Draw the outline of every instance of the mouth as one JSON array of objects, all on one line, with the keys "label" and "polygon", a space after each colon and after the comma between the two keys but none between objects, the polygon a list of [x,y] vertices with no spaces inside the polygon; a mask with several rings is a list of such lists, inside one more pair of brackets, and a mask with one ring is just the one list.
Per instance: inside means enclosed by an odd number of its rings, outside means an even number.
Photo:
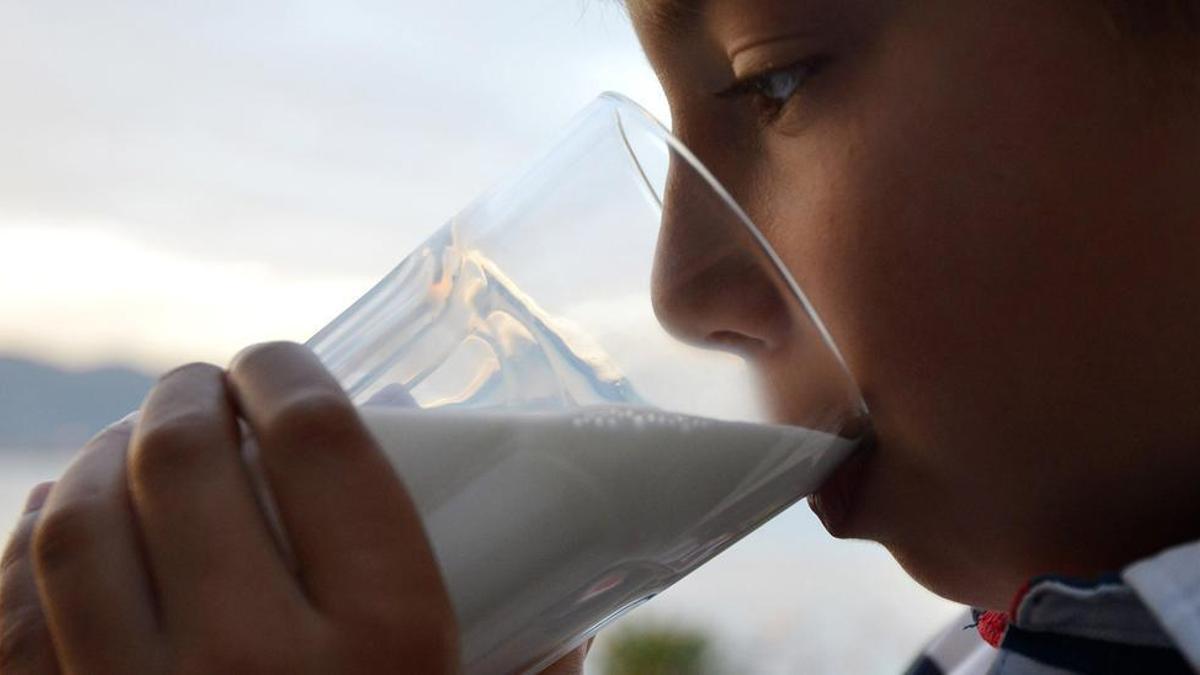
[{"label": "mouth", "polygon": [[876,444],[873,435],[868,435],[852,456],[839,465],[819,489],[808,498],[809,507],[818,517],[828,532],[836,538],[847,538],[849,528],[856,509],[857,501],[866,470],[876,451]]}]

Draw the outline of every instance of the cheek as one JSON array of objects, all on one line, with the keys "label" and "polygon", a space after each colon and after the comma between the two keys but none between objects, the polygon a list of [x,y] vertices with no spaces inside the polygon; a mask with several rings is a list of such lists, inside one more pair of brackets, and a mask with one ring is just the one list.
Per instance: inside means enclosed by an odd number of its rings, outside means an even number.
[{"label": "cheek", "polygon": [[[1007,160],[1002,154],[944,146],[931,153],[937,139],[922,138],[921,127],[891,131],[858,157],[848,151],[823,163],[829,174],[814,181],[810,216],[829,231],[792,247],[811,261],[808,286],[842,348],[873,409],[904,423],[913,446],[944,445],[945,438],[935,438],[913,424],[919,420],[937,420],[940,427],[957,420],[960,428],[940,430],[950,436],[974,432],[996,406],[982,399],[1003,396],[1023,336],[1030,335],[1022,304],[1031,289],[1044,286],[1028,263],[1040,248],[1030,203],[1017,197],[1023,187],[996,175],[994,166]],[[956,130],[926,121],[951,135]]]},{"label": "cheek", "polygon": [[[1072,256],[1095,219],[1080,210],[1100,183],[1085,176],[1101,144],[1087,118],[1103,98],[1098,73],[1071,71],[1051,50],[1039,61],[1036,45],[1021,46],[1009,32],[1003,44],[985,45],[989,35],[964,37],[961,44],[924,38],[902,46],[907,57],[881,65],[855,87],[863,93],[796,139],[779,139],[764,151],[757,203],[764,229],[826,323],[868,399],[882,433],[886,428],[905,446],[927,449],[931,460],[970,437],[976,458],[1003,450],[1017,441],[1043,437],[1063,420],[1056,403],[1067,396],[1054,382],[1071,382],[1068,372],[1051,375],[1087,317],[1077,307],[1082,278]],[[1006,48],[1022,54],[1025,61],[1005,60]],[[1007,420],[1020,418],[1024,429],[1006,428]]]}]

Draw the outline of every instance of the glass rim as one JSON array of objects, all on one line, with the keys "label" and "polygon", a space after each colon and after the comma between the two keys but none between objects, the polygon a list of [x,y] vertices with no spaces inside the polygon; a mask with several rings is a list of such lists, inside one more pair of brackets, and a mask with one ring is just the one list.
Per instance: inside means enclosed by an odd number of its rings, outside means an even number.
[{"label": "glass rim", "polygon": [[[869,408],[856,381],[835,341],[805,293],[765,236],[737,201],[694,153],[645,107],[623,94],[613,91],[604,91],[596,98],[616,108],[615,120],[629,159],[657,205],[662,208],[661,198],[651,182],[628,137],[625,128],[626,119],[619,113],[628,111],[630,119],[655,136],[672,151],[687,162],[692,170],[703,179],[747,231],[781,276],[794,296],[800,303],[807,317],[813,324],[825,345],[831,351],[838,366],[849,383],[861,413],[869,418]],[[582,114],[587,115],[587,108]]]}]

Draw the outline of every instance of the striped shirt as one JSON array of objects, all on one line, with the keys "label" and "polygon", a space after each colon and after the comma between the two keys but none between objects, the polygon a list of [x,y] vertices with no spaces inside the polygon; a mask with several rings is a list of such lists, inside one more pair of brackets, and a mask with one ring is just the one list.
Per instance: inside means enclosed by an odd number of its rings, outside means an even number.
[{"label": "striped shirt", "polygon": [[1120,673],[1176,674],[1200,672],[1200,541],[1167,550],[1126,567],[1122,572],[1087,581],[1048,576],[1033,579],[1006,617],[1007,623],[994,648],[975,629],[981,615],[978,611],[968,612],[929,643],[905,675],[1061,675],[1071,673],[1115,674]]}]

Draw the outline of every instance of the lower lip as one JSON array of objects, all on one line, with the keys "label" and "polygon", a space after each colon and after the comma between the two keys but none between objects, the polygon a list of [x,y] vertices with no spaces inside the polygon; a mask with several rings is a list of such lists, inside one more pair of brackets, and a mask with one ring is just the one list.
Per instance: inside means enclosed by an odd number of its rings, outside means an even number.
[{"label": "lower lip", "polygon": [[855,453],[840,465],[808,500],[810,508],[814,511],[830,534],[836,537],[845,537],[866,468],[874,452],[874,444],[869,437]]}]

